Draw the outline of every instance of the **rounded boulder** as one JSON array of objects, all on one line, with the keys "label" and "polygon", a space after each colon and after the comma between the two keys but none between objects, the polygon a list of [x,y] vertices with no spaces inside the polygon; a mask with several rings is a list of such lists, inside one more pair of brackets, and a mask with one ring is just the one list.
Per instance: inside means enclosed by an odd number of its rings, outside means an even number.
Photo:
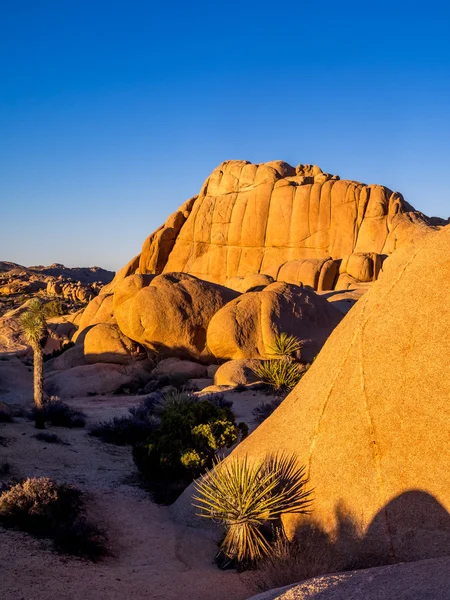
[{"label": "rounded boulder", "polygon": [[240,359],[249,358],[262,359],[273,358],[273,348],[277,336],[283,332],[297,337],[302,344],[301,357],[302,362],[311,362],[318,352],[327,338],[342,318],[340,311],[309,288],[281,282],[277,282],[267,286],[264,290],[243,294],[229,303],[214,315],[209,325],[207,336],[207,345],[217,359]]},{"label": "rounded boulder", "polygon": [[114,314],[122,332],[149,350],[163,356],[192,360],[204,363],[211,362],[213,357],[206,343],[206,331],[212,317],[229,302],[239,296],[238,292],[184,273],[169,273],[157,276],[133,275],[124,279],[117,287],[114,294]]}]

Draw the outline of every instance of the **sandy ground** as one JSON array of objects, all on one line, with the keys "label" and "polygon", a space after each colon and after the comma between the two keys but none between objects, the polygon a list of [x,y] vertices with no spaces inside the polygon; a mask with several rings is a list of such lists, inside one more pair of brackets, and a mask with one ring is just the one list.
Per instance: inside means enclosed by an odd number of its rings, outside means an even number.
[{"label": "sandy ground", "polygon": [[[148,494],[134,482],[135,471],[130,449],[108,445],[88,436],[85,429],[48,428],[68,445],[51,444],[36,440],[34,425],[25,419],[16,419],[14,424],[0,424],[0,436],[7,438],[7,446],[0,446],[0,463],[9,462],[15,476],[48,476],[59,482],[74,483],[87,494],[89,513],[108,533],[112,555],[95,564],[56,554],[47,542],[22,533],[0,529],[0,599],[5,600],[60,600],[69,599],[98,600],[135,599],[238,600],[248,598],[255,593],[250,574],[239,575],[233,571],[221,571],[211,562],[218,548],[210,533],[176,524],[171,520],[168,508],[153,503]],[[112,396],[74,399],[69,404],[84,409],[90,423],[123,414],[141,398]],[[264,397],[251,392],[231,395],[235,403],[237,420],[250,420],[252,408]]]}]

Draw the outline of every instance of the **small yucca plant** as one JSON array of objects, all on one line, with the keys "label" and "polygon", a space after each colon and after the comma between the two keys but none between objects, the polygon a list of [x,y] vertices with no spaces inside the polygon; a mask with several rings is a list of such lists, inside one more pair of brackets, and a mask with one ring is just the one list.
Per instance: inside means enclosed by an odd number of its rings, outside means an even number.
[{"label": "small yucca plant", "polygon": [[260,381],[270,386],[275,393],[288,392],[294,388],[300,380],[304,373],[304,370],[300,364],[293,362],[282,360],[269,360],[263,362],[252,370]]},{"label": "small yucca plant", "polygon": [[303,467],[298,467],[295,457],[280,454],[268,458],[262,462],[250,462],[247,457],[241,458],[232,458],[228,461],[216,465],[215,469],[209,470],[203,478],[194,484],[199,495],[194,497],[194,506],[201,510],[200,516],[216,520],[226,528],[226,534],[221,547],[222,552],[230,559],[236,559],[240,564],[253,563],[267,556],[270,550],[270,545],[260,528],[268,523],[279,521],[283,513],[305,513],[309,512],[311,490],[306,489],[307,480]]},{"label": "small yucca plant", "polygon": [[283,332],[278,335],[275,338],[273,345],[269,347],[269,351],[273,354],[282,358],[289,360],[293,358],[300,350],[302,346],[302,342],[295,336]]}]

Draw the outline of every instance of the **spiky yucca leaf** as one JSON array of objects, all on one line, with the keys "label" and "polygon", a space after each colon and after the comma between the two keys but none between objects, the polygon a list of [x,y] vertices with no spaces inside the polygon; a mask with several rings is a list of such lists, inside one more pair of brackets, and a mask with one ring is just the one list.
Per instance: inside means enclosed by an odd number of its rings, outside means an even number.
[{"label": "spiky yucca leaf", "polygon": [[281,357],[290,358],[301,349],[302,343],[296,336],[292,335],[283,332],[278,335],[275,338],[273,345],[269,347],[271,353]]},{"label": "spiky yucca leaf", "polygon": [[280,507],[281,513],[301,512],[304,513],[308,512],[312,502],[312,489],[306,489],[308,480],[304,466],[299,467],[295,456],[282,453],[278,453],[268,456],[263,464],[263,472],[276,473],[279,481],[276,491],[280,496]]},{"label": "spiky yucca leaf", "polygon": [[304,373],[303,368],[297,363],[280,360],[269,360],[263,362],[253,369],[256,376],[263,382],[269,385],[277,393],[284,391],[290,391],[297,385]]},{"label": "spiky yucca leaf", "polygon": [[250,462],[247,457],[240,459],[235,458],[217,465],[214,470],[208,470],[205,476],[194,484],[199,495],[194,497],[194,506],[201,510],[200,516],[213,519],[223,524],[226,529],[226,535],[222,545],[222,550],[229,558],[235,558],[241,563],[247,561],[253,562],[261,559],[268,554],[270,546],[259,528],[266,523],[280,518],[283,512],[296,513],[307,512],[310,504],[309,496],[310,492],[305,490],[306,480],[303,469],[297,467],[294,457],[274,456],[262,462]]}]

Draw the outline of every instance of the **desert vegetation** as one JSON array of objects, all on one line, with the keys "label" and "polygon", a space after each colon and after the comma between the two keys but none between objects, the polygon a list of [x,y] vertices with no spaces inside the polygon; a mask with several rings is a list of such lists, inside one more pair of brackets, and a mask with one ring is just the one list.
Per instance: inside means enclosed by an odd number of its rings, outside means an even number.
[{"label": "desert vegetation", "polygon": [[105,535],[95,526],[87,520],[83,511],[83,495],[76,487],[56,483],[46,476],[38,478],[29,478],[19,483],[13,484],[0,494],[0,523],[5,527],[17,529],[30,533],[39,537],[45,537],[52,540],[56,549],[62,552],[83,557],[92,560],[96,560],[105,553]]},{"label": "desert vegetation", "polygon": [[[51,397],[51,398],[43,403],[40,417],[44,424],[48,423],[54,426],[71,428],[76,427],[85,427],[85,414],[81,411],[75,409],[63,402],[58,398]],[[37,408],[34,408],[29,415],[31,419],[36,419]]]},{"label": "desert vegetation", "polygon": [[[273,345],[269,347],[269,352],[277,358],[264,361],[260,364],[254,367],[253,371],[256,377],[270,388],[273,392],[279,396],[285,395],[291,391],[297,384],[305,373],[307,367],[300,363],[300,353],[302,346],[301,340],[294,335],[290,335],[285,332],[280,332],[275,338]],[[268,405],[257,413],[258,419],[265,413],[270,414]]]},{"label": "desert vegetation", "polygon": [[236,424],[230,402],[221,395],[199,397],[185,390],[163,394],[156,392],[151,394],[137,406],[131,408],[128,416],[116,417],[109,421],[96,423],[89,430],[90,435],[112,444],[132,446],[133,458],[138,469],[145,481],[158,499],[163,502],[171,502],[194,479],[211,467],[219,456],[221,451],[233,445],[248,434],[248,428],[245,423]]},{"label": "desert vegetation", "polygon": [[214,470],[208,469],[204,477],[194,483],[197,494],[193,500],[194,506],[200,510],[199,515],[218,522],[224,527],[225,534],[217,560],[222,567],[229,566],[230,561],[240,567],[255,565],[271,553],[271,542],[284,534],[280,516],[284,513],[308,513],[311,505],[311,490],[307,488],[307,481],[304,468],[298,466],[295,457],[276,453],[262,461],[251,461],[246,455],[242,458],[233,458],[225,463],[217,464]]},{"label": "desert vegetation", "polygon": [[25,335],[33,351],[34,363],[34,384],[35,424],[36,428],[41,429],[45,428],[45,422],[43,414],[44,407],[43,388],[43,349],[47,338],[46,319],[46,313],[44,305],[37,299],[32,299],[28,308],[21,317],[21,324]]}]

